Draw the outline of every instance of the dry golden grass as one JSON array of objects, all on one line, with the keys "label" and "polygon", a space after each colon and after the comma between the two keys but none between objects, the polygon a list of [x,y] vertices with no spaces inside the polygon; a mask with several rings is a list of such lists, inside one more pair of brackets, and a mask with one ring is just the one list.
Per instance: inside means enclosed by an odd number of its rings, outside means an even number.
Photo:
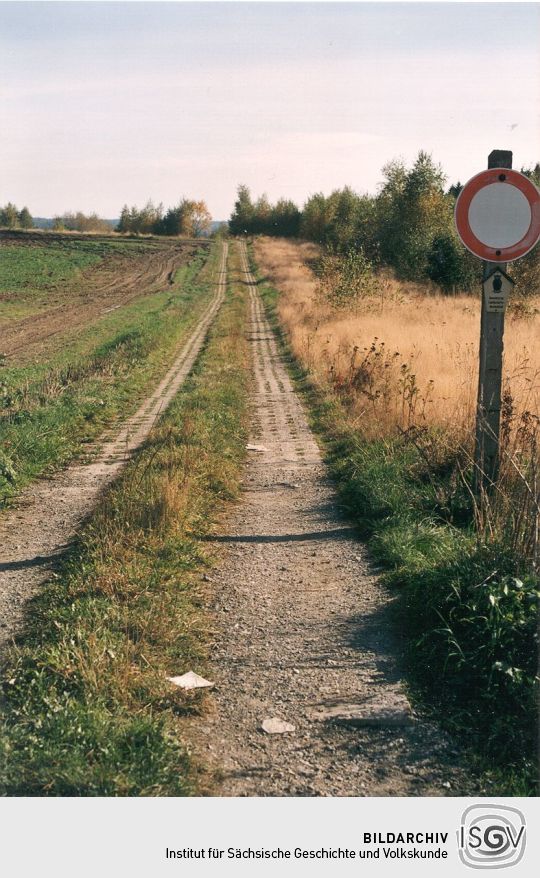
[{"label": "dry golden grass", "polygon": [[[280,298],[279,313],[295,354],[319,379],[331,380],[338,389],[346,389],[353,412],[370,431],[387,431],[393,424],[405,428],[415,422],[441,425],[463,434],[470,431],[474,418],[477,388],[480,296],[444,296],[431,287],[399,282],[385,273],[380,297],[363,300],[355,311],[335,311],[319,299],[317,280],[309,266],[319,256],[316,245],[280,239],[260,238],[255,241],[255,254],[262,271],[284,295]],[[526,318],[509,310],[505,335],[505,389],[510,391],[516,413],[540,411],[540,303],[538,299]],[[376,417],[365,417],[370,411]]]}]

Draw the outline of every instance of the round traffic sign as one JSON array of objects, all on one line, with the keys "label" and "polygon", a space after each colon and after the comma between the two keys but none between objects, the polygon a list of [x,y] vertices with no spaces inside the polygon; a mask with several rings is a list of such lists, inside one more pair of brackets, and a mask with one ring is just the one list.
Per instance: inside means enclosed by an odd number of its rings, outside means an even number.
[{"label": "round traffic sign", "polygon": [[482,172],[473,177],[463,188],[457,200],[455,211],[455,222],[458,234],[465,246],[476,256],[489,262],[510,262],[522,257],[534,247],[540,236],[540,191],[524,174],[506,168],[494,168]]}]

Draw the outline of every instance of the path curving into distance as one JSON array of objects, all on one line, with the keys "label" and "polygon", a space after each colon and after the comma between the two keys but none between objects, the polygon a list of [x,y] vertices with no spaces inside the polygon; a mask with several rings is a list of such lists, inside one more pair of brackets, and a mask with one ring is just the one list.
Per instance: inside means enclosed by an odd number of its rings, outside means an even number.
[{"label": "path curving into distance", "polygon": [[[239,241],[243,269],[241,281],[248,285],[251,304],[249,335],[253,359],[253,414],[250,459],[244,475],[242,499],[225,521],[224,534],[213,537],[222,557],[212,576],[215,640],[209,674],[215,686],[208,715],[192,723],[190,736],[201,763],[209,768],[202,784],[211,796],[310,796],[469,795],[472,783],[456,762],[457,754],[441,730],[412,716],[403,685],[393,618],[394,600],[370,570],[365,548],[339,509],[336,494],[266,318],[255,281],[249,269],[245,244]],[[275,718],[294,726],[294,731],[269,735],[260,729],[263,721]]]},{"label": "path curving into distance", "polygon": [[18,633],[23,617],[25,603],[48,578],[52,569],[105,488],[112,482],[124,465],[145,440],[154,424],[170,403],[189,374],[202,347],[209,329],[224,299],[227,279],[227,258],[228,244],[223,244],[214,296],[193,331],[183,343],[172,365],[156,388],[144,401],[136,412],[115,429],[114,436],[106,441],[90,463],[72,465],[49,479],[39,481],[25,489],[17,499],[16,506],[0,517],[0,650]]}]

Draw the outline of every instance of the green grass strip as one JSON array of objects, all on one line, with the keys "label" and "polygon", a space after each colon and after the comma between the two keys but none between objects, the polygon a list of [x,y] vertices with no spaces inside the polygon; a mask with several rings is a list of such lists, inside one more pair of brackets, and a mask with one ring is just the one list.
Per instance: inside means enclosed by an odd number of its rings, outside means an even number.
[{"label": "green grass strip", "polygon": [[114,420],[129,413],[171,362],[179,344],[193,326],[212,295],[216,250],[209,255],[202,251],[186,266],[177,273],[174,286],[168,290],[143,297],[87,329],[68,351],[56,354],[51,361],[21,368],[4,368],[0,373],[0,507],[5,504],[33,479],[67,462],[81,452],[81,445],[94,439]]},{"label": "green grass strip", "polygon": [[193,668],[204,674],[208,636],[202,573],[210,562],[203,539],[225,500],[235,496],[245,451],[249,377],[248,349],[244,331],[246,306],[243,286],[230,291],[197,367],[144,447],[104,499],[60,573],[32,603],[23,644],[12,652],[4,683],[4,712],[0,743],[0,775],[3,795],[54,796],[184,796],[196,792],[192,768],[182,740],[182,721],[203,709],[203,695],[177,689],[165,679]]}]

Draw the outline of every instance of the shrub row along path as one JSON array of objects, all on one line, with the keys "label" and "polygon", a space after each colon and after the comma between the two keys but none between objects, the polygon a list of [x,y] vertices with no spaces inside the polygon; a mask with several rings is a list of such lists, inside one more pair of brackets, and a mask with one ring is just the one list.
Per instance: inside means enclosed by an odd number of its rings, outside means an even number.
[{"label": "shrub row along path", "polygon": [[132,416],[127,419],[101,447],[90,463],[73,465],[48,480],[42,480],[22,492],[15,508],[0,518],[0,543],[3,549],[0,564],[0,649],[16,635],[22,620],[25,603],[50,575],[51,570],[95,504],[98,496],[117,475],[124,464],[145,439],[156,420],[169,404],[189,373],[202,346],[209,328],[222,303],[226,287],[227,245],[223,245],[215,294],[196,326],[181,348],[173,364],[157,387]]},{"label": "shrub row along path", "polygon": [[[350,524],[340,514],[335,494],[301,404],[293,388],[262,307],[243,244],[238,244],[251,300],[251,324],[249,330],[254,366],[253,419],[250,458],[244,479],[242,499],[227,519],[226,534],[214,537],[220,553],[225,553],[212,575],[215,637],[209,674],[215,683],[207,715],[192,724],[193,747],[211,771],[203,775],[203,789],[211,794],[236,796],[345,795],[463,795],[472,789],[447,738],[437,727],[413,717],[400,680],[399,645],[393,635],[393,601],[370,570],[366,553]],[[295,728],[275,735],[262,730],[264,721],[277,719]]]}]

